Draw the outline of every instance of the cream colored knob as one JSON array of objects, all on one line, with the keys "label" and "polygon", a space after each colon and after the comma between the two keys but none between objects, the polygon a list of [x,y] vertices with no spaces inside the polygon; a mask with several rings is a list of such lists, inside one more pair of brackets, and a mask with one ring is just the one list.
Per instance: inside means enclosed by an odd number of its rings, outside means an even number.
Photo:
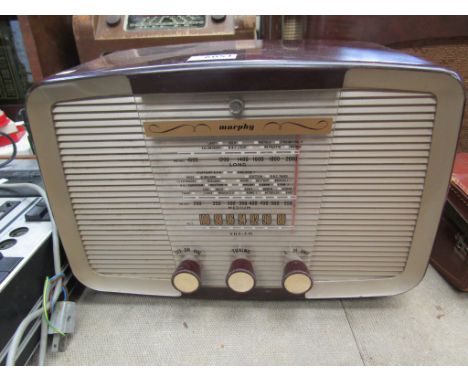
[{"label": "cream colored knob", "polygon": [[242,258],[238,258],[232,262],[226,278],[226,283],[229,288],[234,291],[238,293],[246,293],[252,290],[255,286],[255,275],[252,263],[248,259]]},{"label": "cream colored knob", "polygon": [[198,290],[201,285],[201,269],[199,264],[196,260],[186,259],[181,262],[173,274],[172,279],[172,283],[175,289],[181,292],[186,294],[193,293]]},{"label": "cream colored knob", "polygon": [[311,289],[313,285],[313,281],[308,270],[306,265],[300,260],[291,260],[285,265],[283,275],[283,288],[287,291],[292,294],[298,295],[303,294],[307,292]]}]

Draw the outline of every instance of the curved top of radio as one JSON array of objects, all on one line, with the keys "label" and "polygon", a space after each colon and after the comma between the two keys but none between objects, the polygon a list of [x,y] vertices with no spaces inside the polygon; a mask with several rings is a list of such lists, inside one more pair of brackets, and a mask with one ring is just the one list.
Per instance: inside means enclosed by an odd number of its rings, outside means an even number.
[{"label": "curved top of radio", "polygon": [[42,85],[65,81],[114,76],[127,76],[134,94],[155,93],[219,91],[282,90],[313,88],[321,89],[342,87],[345,74],[350,68],[379,68],[440,71],[462,82],[457,73],[422,59],[372,43],[327,41],[314,40],[295,42],[248,40],[239,40],[175,45],[129,50],[112,53],[71,69],[63,71],[43,81]]},{"label": "curved top of radio", "polygon": [[436,66],[428,61],[372,43],[310,40],[298,42],[265,41],[259,40],[239,40],[235,41],[210,42],[172,45],[128,50],[111,53],[94,60],[71,69],[59,73],[48,80],[57,79],[71,76],[75,77],[87,73],[86,77],[102,73],[119,72],[131,73],[157,69],[181,67],[233,66],[240,67],[247,65],[289,65],[346,66],[344,67],[357,66]]}]

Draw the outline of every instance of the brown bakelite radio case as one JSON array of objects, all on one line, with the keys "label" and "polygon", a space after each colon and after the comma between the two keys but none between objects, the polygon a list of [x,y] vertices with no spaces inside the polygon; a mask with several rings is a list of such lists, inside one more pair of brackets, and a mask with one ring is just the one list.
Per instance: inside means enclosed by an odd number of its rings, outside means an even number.
[{"label": "brown bakelite radio case", "polygon": [[235,41],[160,47],[114,53],[49,78],[31,91],[26,105],[41,168],[54,216],[73,272],[82,283],[96,290],[166,296],[207,296],[225,298],[295,298],[306,299],[395,295],[416,286],[424,275],[446,195],[464,104],[464,92],[459,75],[424,60],[373,45],[308,42],[294,45],[257,41]]}]

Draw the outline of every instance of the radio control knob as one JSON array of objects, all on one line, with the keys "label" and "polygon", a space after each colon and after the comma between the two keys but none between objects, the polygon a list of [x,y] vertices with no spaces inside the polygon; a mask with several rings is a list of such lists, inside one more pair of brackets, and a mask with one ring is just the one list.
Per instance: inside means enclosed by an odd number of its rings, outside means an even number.
[{"label": "radio control knob", "polygon": [[181,292],[185,294],[193,293],[198,290],[201,285],[201,269],[200,265],[196,260],[190,259],[186,259],[181,261],[174,272],[172,276],[172,284],[174,288]]},{"label": "radio control knob", "polygon": [[106,23],[109,27],[113,27],[117,26],[120,22],[121,20],[121,16],[117,15],[110,15],[106,17]]},{"label": "radio control knob", "polygon": [[290,293],[297,295],[303,294],[307,292],[311,289],[313,285],[313,281],[311,276],[306,265],[303,261],[296,259],[292,260],[289,260],[284,267],[282,284],[284,289]]},{"label": "radio control knob", "polygon": [[212,15],[211,18],[215,23],[219,23],[224,21],[226,19],[226,15]]},{"label": "radio control knob", "polygon": [[238,258],[232,261],[231,265],[226,278],[226,283],[229,288],[234,291],[238,293],[246,293],[252,290],[255,286],[256,281],[255,278],[255,273],[251,261],[245,258]]}]

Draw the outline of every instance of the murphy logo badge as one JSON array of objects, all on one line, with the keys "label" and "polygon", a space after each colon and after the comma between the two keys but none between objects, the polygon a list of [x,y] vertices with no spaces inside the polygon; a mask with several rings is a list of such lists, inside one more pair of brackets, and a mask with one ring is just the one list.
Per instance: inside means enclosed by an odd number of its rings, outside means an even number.
[{"label": "murphy logo badge", "polygon": [[144,124],[144,129],[146,136],[155,138],[160,137],[206,137],[229,136],[296,135],[326,135],[331,132],[333,120],[331,117],[306,117],[304,118],[286,118],[264,119],[239,119],[217,120],[184,120],[170,121],[166,120],[146,122]]}]

